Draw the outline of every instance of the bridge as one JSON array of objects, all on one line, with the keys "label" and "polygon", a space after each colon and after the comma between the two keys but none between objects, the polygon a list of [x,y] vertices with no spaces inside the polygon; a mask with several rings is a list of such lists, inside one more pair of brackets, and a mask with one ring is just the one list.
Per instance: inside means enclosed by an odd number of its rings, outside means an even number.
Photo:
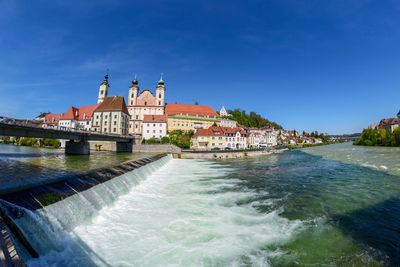
[{"label": "bridge", "polygon": [[65,147],[65,153],[69,155],[83,155],[90,154],[90,146],[88,141],[110,141],[116,143],[115,150],[117,152],[132,152],[132,148],[136,138],[133,136],[124,136],[108,134],[104,134],[89,132],[60,130],[23,126],[0,123],[0,136],[7,136],[26,137],[39,138],[62,139],[68,140]]}]

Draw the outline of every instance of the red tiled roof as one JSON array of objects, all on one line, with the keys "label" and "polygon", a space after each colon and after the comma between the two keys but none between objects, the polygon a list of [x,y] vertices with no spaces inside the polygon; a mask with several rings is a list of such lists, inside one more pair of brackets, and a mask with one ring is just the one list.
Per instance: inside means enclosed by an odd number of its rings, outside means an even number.
[{"label": "red tiled roof", "polygon": [[398,124],[399,122],[398,118],[390,118],[386,119],[382,119],[380,122],[381,127],[382,126],[387,125],[391,125]]},{"label": "red tiled roof", "polygon": [[113,97],[108,97],[104,98],[104,101],[97,107],[95,111],[122,111],[127,114],[129,115],[129,112],[126,106],[123,96],[111,96]]},{"label": "red tiled roof", "polygon": [[194,135],[195,136],[224,136],[224,133],[222,127],[216,126],[212,126],[206,129],[198,129]]},{"label": "red tiled roof", "polygon": [[219,117],[219,115],[209,106],[194,105],[184,104],[173,104],[167,103],[165,109],[165,114],[168,115],[179,115],[198,116],[202,116]]},{"label": "red tiled roof", "polygon": [[59,120],[63,115],[62,113],[60,114],[56,114],[50,113],[45,115],[45,123],[48,124],[53,124],[53,123],[57,125]]},{"label": "red tiled roof", "polygon": [[71,106],[65,114],[64,112],[64,115],[59,119],[64,120],[77,120],[78,118],[78,111],[79,109],[72,106]]},{"label": "red tiled roof", "polygon": [[78,120],[91,120],[92,118],[93,113],[100,104],[95,104],[97,105],[91,105],[83,106],[79,108]]},{"label": "red tiled roof", "polygon": [[246,133],[242,128],[234,127],[236,128],[228,127],[220,127],[223,129],[224,133],[236,134],[239,130],[240,134],[245,135],[246,135]]},{"label": "red tiled roof", "polygon": [[165,123],[167,122],[166,115],[144,115],[144,117],[143,122],[145,123],[149,122],[158,123]]},{"label": "red tiled roof", "polygon": [[91,120],[93,112],[100,104],[96,104],[98,105],[89,105],[78,108],[71,106],[68,110],[60,119],[63,120]]}]

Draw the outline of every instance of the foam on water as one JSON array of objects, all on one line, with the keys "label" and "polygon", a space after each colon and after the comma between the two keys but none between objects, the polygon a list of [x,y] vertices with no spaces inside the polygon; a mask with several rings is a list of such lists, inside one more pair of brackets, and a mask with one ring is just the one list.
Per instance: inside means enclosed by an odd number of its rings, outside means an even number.
[{"label": "foam on water", "polygon": [[261,266],[268,266],[271,258],[278,256],[285,252],[278,249],[269,249],[270,244],[282,244],[292,239],[303,227],[303,223],[298,220],[291,221],[279,215],[284,211],[282,207],[269,213],[261,213],[256,208],[257,204],[272,205],[272,200],[260,200],[260,196],[267,196],[268,192],[253,191],[241,185],[241,180],[228,178],[232,169],[226,168],[215,162],[196,160],[176,160],[164,158],[150,166],[146,166],[79,194],[35,212],[30,212],[17,222],[33,244],[37,247],[41,258],[28,260],[28,266],[58,265],[145,266],[240,266],[244,265]]}]

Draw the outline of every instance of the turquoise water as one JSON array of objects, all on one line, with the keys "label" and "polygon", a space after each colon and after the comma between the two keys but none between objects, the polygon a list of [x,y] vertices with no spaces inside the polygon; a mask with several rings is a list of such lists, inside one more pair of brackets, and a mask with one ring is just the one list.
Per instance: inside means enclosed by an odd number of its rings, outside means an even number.
[{"label": "turquoise water", "polygon": [[87,266],[94,265],[109,266],[400,266],[400,148],[375,148],[355,147],[348,143],[289,151],[257,158],[226,161],[180,160],[168,157],[77,195],[22,217],[16,221],[42,256],[38,260],[25,258],[30,266],[45,266],[49,265],[66,266],[74,265]]},{"label": "turquoise water", "polygon": [[91,151],[91,155],[65,156],[64,149],[50,149],[0,144],[0,193],[27,185],[48,181],[58,177],[84,171],[117,165],[128,160],[133,160],[148,156],[155,155],[150,153],[120,153],[101,151]]}]

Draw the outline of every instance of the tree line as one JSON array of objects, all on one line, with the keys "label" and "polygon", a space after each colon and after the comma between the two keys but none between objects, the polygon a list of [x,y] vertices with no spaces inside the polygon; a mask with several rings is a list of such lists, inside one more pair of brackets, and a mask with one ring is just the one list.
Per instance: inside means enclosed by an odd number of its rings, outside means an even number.
[{"label": "tree line", "polygon": [[400,146],[400,127],[398,127],[393,130],[393,134],[388,128],[387,130],[382,128],[378,130],[374,129],[364,129],[361,135],[360,139],[359,139],[353,143],[354,145],[373,146]]},{"label": "tree line", "polygon": [[248,127],[261,128],[266,126],[269,127],[277,129],[282,129],[282,126],[276,123],[277,122],[272,122],[253,111],[248,114],[245,110],[237,109],[233,109],[235,110],[228,110],[228,113],[233,115],[225,118],[231,119],[236,121],[243,126]]}]

